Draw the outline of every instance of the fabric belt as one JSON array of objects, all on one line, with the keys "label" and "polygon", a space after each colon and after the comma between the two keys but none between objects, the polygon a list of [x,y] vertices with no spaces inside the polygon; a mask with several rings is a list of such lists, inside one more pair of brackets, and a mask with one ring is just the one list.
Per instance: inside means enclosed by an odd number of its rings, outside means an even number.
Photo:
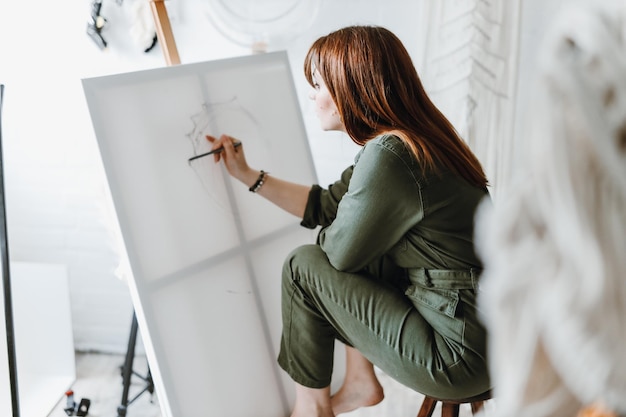
[{"label": "fabric belt", "polygon": [[408,271],[408,277],[412,284],[426,287],[430,287],[444,289],[478,289],[478,282],[482,269],[472,268],[468,270],[447,270],[437,269],[411,268]]}]

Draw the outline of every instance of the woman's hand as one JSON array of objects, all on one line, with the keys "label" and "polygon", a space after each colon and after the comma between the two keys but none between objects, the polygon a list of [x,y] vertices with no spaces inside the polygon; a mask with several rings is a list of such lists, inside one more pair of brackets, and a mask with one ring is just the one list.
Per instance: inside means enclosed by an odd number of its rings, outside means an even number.
[{"label": "woman's hand", "polygon": [[[256,191],[257,193],[283,209],[299,218],[303,217],[311,187],[297,184],[278,179],[272,175],[266,177],[262,187]],[[218,138],[209,135],[205,136],[212,145],[213,150],[223,147],[223,151],[214,153],[214,162],[219,163],[222,159],[229,174],[249,187],[255,184],[260,175],[260,171],[250,168],[247,163],[242,145],[235,147],[235,143],[240,143],[236,139],[227,135],[222,135]]]},{"label": "woman's hand", "polygon": [[[266,177],[262,187],[256,191],[257,193],[286,211],[301,219],[304,215],[304,212],[311,187],[297,184],[279,179],[271,175]],[[259,177],[260,171],[250,168],[246,160],[246,156],[243,151],[243,144],[235,147],[235,143],[239,143],[239,140],[227,135],[223,135],[218,138],[209,135],[205,136],[212,145],[212,149],[225,148],[220,152],[214,152],[213,159],[217,162],[223,161],[229,174],[249,187],[255,183]]]},{"label": "woman's hand", "polygon": [[225,166],[230,175],[239,180],[245,184],[254,183],[257,174],[248,166],[243,148],[243,144],[235,148],[235,143],[240,142],[233,137],[226,135],[221,135],[219,139],[209,135],[205,135],[207,139],[212,145],[213,150],[223,147],[223,151],[215,153],[213,156],[216,163],[223,160]]}]

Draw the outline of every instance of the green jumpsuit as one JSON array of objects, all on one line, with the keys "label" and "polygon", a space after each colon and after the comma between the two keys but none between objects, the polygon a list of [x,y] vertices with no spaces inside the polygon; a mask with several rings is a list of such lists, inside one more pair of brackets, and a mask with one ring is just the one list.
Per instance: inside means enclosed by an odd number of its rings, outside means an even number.
[{"label": "green jumpsuit", "polygon": [[355,164],[344,171],[340,180],[324,189],[315,184],[310,191],[302,225],[311,228],[322,226],[317,244],[302,246],[291,252],[284,263],[282,286],[283,331],[278,363],[296,383],[313,388],[330,386],[333,365],[334,345],[336,339],[357,349],[381,370],[404,385],[424,394],[447,399],[457,399],[482,393],[490,388],[486,354],[486,332],[478,317],[476,301],[481,264],[474,250],[473,239],[475,209],[482,200],[489,197],[486,189],[473,186],[450,172],[424,175],[420,166],[401,140],[394,135],[384,135],[369,141],[355,158]]}]

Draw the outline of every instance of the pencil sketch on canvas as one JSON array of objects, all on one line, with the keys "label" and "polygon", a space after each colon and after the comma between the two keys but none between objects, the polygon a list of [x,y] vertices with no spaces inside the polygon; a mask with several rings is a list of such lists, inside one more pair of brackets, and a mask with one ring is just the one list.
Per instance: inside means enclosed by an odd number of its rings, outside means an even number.
[{"label": "pencil sketch on canvas", "polygon": [[300,220],[282,211],[233,180],[210,156],[189,162],[189,158],[211,149],[203,136],[227,133],[243,141],[249,164],[295,182],[312,184],[317,180],[286,53],[279,52],[86,79],[82,82],[132,272],[130,289],[164,416],[273,416],[287,414],[291,404],[291,384],[275,363],[280,339],[280,273],[284,257],[297,245],[314,241],[314,233],[298,225]]},{"label": "pencil sketch on canvas", "polygon": [[[222,186],[223,180],[223,168],[219,165],[215,164],[212,157],[200,157],[211,150],[211,143],[206,139],[206,135],[224,131],[221,124],[232,125],[237,124],[245,141],[254,144],[254,153],[266,153],[270,147],[269,141],[261,136],[261,124],[250,110],[243,107],[236,96],[222,100],[209,103],[203,103],[199,111],[190,116],[193,128],[185,135],[192,145],[193,153],[188,161],[206,191],[218,207],[224,210],[230,209],[225,203],[227,199],[226,193]],[[268,159],[269,155],[264,155],[264,159]]]}]

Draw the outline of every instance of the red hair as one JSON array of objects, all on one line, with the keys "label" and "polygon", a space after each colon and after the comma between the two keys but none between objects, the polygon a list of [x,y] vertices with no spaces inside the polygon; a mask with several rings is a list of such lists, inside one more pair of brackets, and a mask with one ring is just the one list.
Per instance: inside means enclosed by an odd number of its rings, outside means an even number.
[{"label": "red hair", "polygon": [[464,178],[470,183],[480,187],[486,187],[487,180],[479,161],[448,120],[431,101],[423,87],[409,54],[399,39],[387,29],[373,26],[351,26],[333,32],[316,40],[307,53],[304,64],[305,76],[310,84],[314,85],[313,73],[317,70],[323,79],[336,105],[347,132],[355,143],[362,145],[374,137],[387,133],[394,134],[401,138],[422,165],[424,170],[439,171],[441,165]]}]

